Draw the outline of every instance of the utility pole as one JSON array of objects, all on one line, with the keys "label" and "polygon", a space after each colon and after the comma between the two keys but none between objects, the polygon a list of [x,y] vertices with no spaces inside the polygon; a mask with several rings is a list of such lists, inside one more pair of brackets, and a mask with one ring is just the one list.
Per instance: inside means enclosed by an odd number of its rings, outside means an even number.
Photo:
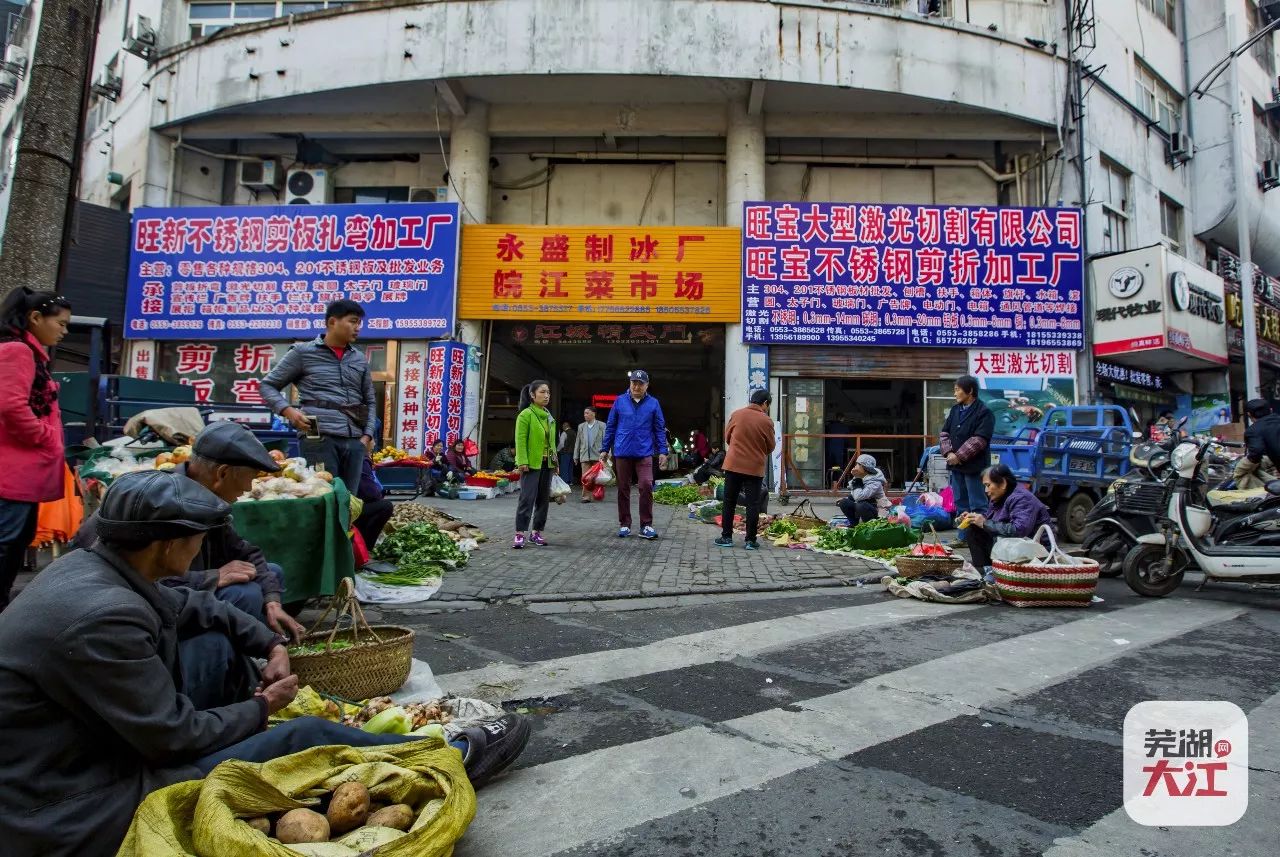
[{"label": "utility pole", "polygon": [[56,290],[69,204],[75,187],[84,97],[96,32],[99,0],[40,0],[42,8],[29,76],[0,265],[0,295],[22,285],[39,290]]},{"label": "utility pole", "polygon": [[[1243,138],[1247,131],[1244,126],[1245,118],[1252,119],[1246,112],[1244,96],[1240,89],[1237,53],[1233,52],[1229,60],[1229,101],[1231,105],[1231,135],[1236,204],[1237,251],[1240,260],[1239,273],[1242,310],[1242,345],[1245,374],[1245,400],[1258,397],[1260,389],[1260,374],[1254,296],[1254,266],[1252,261],[1250,199],[1256,184],[1255,172],[1245,162]],[[1233,40],[1237,38],[1235,15],[1227,15],[1227,37]]]}]

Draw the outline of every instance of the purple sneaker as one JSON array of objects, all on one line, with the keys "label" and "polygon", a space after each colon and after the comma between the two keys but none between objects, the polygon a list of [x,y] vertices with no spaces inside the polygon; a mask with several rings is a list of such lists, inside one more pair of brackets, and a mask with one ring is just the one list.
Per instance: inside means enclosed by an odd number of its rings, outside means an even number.
[{"label": "purple sneaker", "polygon": [[533,531],[530,535],[529,540],[532,544],[540,547],[547,546],[547,542],[539,531]]},{"label": "purple sneaker", "polygon": [[523,533],[516,533],[512,545],[513,549],[520,549],[524,547],[525,543],[525,537]]}]

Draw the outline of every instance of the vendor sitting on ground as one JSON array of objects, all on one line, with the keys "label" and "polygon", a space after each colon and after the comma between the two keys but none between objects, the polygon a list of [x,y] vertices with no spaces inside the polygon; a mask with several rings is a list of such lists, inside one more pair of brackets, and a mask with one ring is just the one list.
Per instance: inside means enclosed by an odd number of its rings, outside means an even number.
[{"label": "vendor sitting on ground", "polygon": [[891,507],[885,492],[886,477],[878,468],[876,458],[866,453],[858,456],[850,474],[849,495],[838,502],[839,507],[851,526],[879,517],[881,512]]},{"label": "vendor sitting on ground", "polygon": [[[298,639],[304,630],[282,607],[283,572],[280,566],[269,562],[260,548],[242,539],[229,522],[207,537],[186,573],[164,582],[168,585],[211,591],[220,599],[261,620],[277,633]],[[277,473],[280,467],[253,433],[236,422],[219,422],[206,427],[193,442],[191,459],[173,471],[194,480],[226,502],[233,502],[249,490],[259,472]],[[85,520],[73,540],[73,548],[89,548],[98,536],[98,518],[96,514]]]},{"label": "vendor sitting on ground", "polygon": [[982,482],[991,505],[985,514],[971,512],[961,515],[956,524],[966,523],[966,541],[971,553],[972,564],[980,572],[991,565],[991,553],[995,542],[999,537],[1032,538],[1042,525],[1053,523],[1050,511],[1031,491],[1019,483],[1008,465],[998,464],[990,467],[982,473]]},{"label": "vendor sitting on ground", "polygon": [[[231,506],[194,481],[172,473],[151,471],[122,475],[108,491],[99,513],[98,540],[91,548],[67,554],[35,578],[0,616],[0,827],[4,853],[56,857],[107,857],[116,853],[137,807],[151,790],[207,775],[222,760],[264,762],[319,745],[372,746],[415,740],[397,735],[375,735],[315,717],[300,717],[266,729],[268,716],[290,704],[299,688],[282,637],[205,591],[155,585],[188,568],[207,534],[227,524]],[[530,735],[527,721],[513,714],[478,727],[469,727],[451,742],[461,753],[472,784],[477,788],[516,759]],[[210,639],[207,657],[193,661],[180,639]],[[266,659],[261,675],[253,658]]]},{"label": "vendor sitting on ground", "polygon": [[515,449],[514,445],[508,444],[492,457],[487,470],[491,473],[510,473],[516,469]]}]

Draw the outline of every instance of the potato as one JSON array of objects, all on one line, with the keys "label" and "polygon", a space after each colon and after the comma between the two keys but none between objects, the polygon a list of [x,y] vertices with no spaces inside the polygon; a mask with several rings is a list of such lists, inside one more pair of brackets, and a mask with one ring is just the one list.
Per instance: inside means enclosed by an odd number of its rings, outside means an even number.
[{"label": "potato", "polygon": [[370,815],[367,822],[368,826],[378,826],[387,827],[406,832],[413,822],[415,817],[412,808],[405,804],[395,804],[380,810]]},{"label": "potato", "polygon": [[328,842],[330,836],[330,824],[326,817],[309,809],[301,808],[289,811],[281,817],[276,826],[276,836],[283,844]]},{"label": "potato", "polygon": [[326,815],[330,829],[334,835],[342,834],[365,824],[368,817],[370,804],[370,795],[366,786],[356,781],[343,784],[334,790]]},{"label": "potato", "polygon": [[271,823],[270,818],[262,817],[251,818],[243,819],[246,824],[265,835],[269,836],[271,831]]}]

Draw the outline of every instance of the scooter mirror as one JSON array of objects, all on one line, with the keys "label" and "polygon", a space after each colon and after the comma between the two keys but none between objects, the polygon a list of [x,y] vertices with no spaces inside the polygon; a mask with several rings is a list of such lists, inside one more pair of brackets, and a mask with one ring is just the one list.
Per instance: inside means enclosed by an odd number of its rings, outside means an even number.
[{"label": "scooter mirror", "polygon": [[1134,431],[1131,436],[1133,440],[1137,441],[1141,441],[1145,439],[1145,437],[1143,433],[1139,431]]},{"label": "scooter mirror", "polygon": [[1266,483],[1265,488],[1268,493],[1272,495],[1276,495],[1280,496],[1280,479],[1272,480]]}]

